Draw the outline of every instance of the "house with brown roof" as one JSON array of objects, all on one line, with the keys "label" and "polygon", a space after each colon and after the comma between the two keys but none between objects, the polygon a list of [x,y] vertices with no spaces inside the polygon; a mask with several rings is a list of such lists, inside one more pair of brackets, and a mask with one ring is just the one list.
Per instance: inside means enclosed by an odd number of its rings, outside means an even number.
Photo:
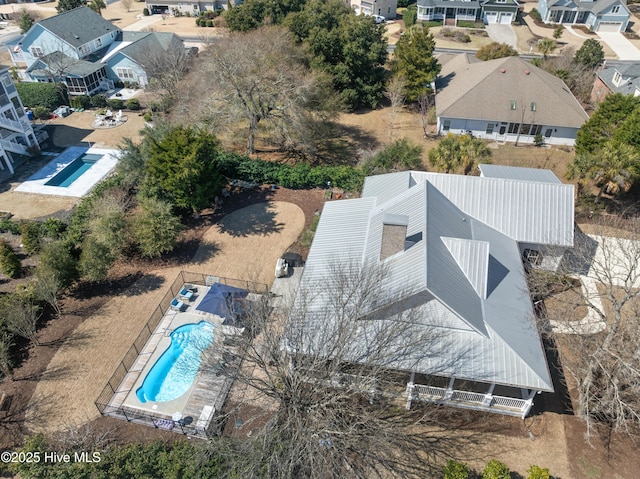
[{"label": "house with brown roof", "polygon": [[438,57],[443,69],[435,83],[436,97],[437,131],[441,136],[448,133],[461,134],[468,133],[476,137],[499,142],[533,143],[538,134],[546,144],[563,145],[574,145],[577,131],[588,118],[587,113],[562,80],[518,57],[509,57],[486,61],[481,61],[469,54]]}]

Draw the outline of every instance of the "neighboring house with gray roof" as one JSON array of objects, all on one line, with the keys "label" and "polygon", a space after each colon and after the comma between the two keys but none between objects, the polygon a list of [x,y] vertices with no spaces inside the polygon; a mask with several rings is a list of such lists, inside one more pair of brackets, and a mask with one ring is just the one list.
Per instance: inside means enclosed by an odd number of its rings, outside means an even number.
[{"label": "neighboring house with gray roof", "polygon": [[184,55],[185,48],[181,39],[172,32],[131,32],[125,31],[110,47],[100,62],[107,65],[108,76],[111,80],[124,82],[135,83],[144,88],[149,84],[149,77],[153,69],[162,67],[163,59],[168,55]]},{"label": "neighboring house with gray roof", "polygon": [[173,33],[139,32],[124,32],[92,10],[87,7],[80,7],[35,23],[24,36],[9,50],[15,66],[26,66],[27,77],[32,80],[42,82],[60,81],[67,84],[69,95],[92,95],[98,92],[112,89],[117,81],[126,82],[144,87],[149,83],[149,66],[154,60],[171,53],[174,48],[178,54],[184,54],[184,46],[182,40]]},{"label": "neighboring house with gray roof", "polygon": [[[284,342],[288,352],[302,356],[323,354],[323,350],[332,351],[331,340],[322,336],[338,320],[327,313],[326,295],[320,294],[309,299],[306,292],[317,291],[319,285],[329,283],[337,268],[365,269],[378,266],[386,271],[383,281],[385,304],[373,303],[361,317],[353,318],[362,332],[353,340],[359,344],[348,350],[366,351],[367,333],[384,323],[397,320],[397,312],[411,309],[411,330],[415,334],[440,338],[447,343],[437,354],[417,351],[409,355],[399,355],[383,365],[397,373],[404,386],[407,407],[417,400],[525,417],[537,392],[554,390],[525,277],[526,246],[565,248],[573,245],[573,186],[563,184],[549,172],[539,173],[510,168],[493,171],[497,177],[477,177],[410,171],[366,177],[361,198],[325,203],[301,279],[296,300],[305,304],[303,317],[295,317],[291,338],[305,337],[302,343],[291,340]],[[351,362],[367,366],[370,357],[358,355]],[[400,336],[390,340],[389,347],[407,339]]]},{"label": "neighboring house with gray roof", "polygon": [[640,63],[632,63],[618,65],[614,67],[606,67],[599,71],[592,90],[591,97],[592,101],[596,104],[600,102],[610,93],[620,93],[628,95],[640,96]]},{"label": "neighboring house with gray roof", "polygon": [[458,21],[481,21],[485,23],[496,23],[509,24],[516,20],[517,13],[520,5],[516,0],[471,0],[467,1],[463,0],[418,0],[417,5],[417,19],[421,21],[443,21],[445,25],[457,25]]},{"label": "neighboring house with gray roof", "polygon": [[588,118],[587,113],[562,80],[518,57],[508,57],[483,62],[468,54],[460,54],[444,62],[439,76],[435,83],[436,97],[437,130],[440,135],[451,133],[457,134],[470,133],[476,137],[500,142],[533,143],[536,135],[541,135],[545,143],[560,145],[573,145],[578,130]]},{"label": "neighboring house with gray roof", "polygon": [[544,23],[571,25],[584,25],[594,31],[601,32],[622,32],[626,31],[631,15],[626,0],[587,0],[583,1],[573,0],[538,0],[537,8]]}]

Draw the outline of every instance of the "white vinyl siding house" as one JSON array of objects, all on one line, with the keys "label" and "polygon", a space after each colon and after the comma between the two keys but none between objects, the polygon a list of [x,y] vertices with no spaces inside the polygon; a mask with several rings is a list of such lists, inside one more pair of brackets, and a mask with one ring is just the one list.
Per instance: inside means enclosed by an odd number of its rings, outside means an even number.
[{"label": "white vinyl siding house", "polygon": [[561,80],[518,57],[510,57],[483,62],[467,54],[441,57],[444,64],[439,77],[436,81],[436,98],[437,132],[442,135],[448,133],[461,134],[470,133],[479,138],[503,142],[533,144],[539,134],[545,143],[559,145],[573,145],[578,130],[588,118],[586,112]]},{"label": "white vinyl siding house", "polygon": [[481,21],[485,23],[498,23],[509,24],[516,20],[519,4],[516,0],[419,0],[417,7],[417,19],[420,21],[448,21],[455,25],[460,21]]},{"label": "white vinyl siding house", "polygon": [[14,174],[12,154],[29,155],[30,148],[39,148],[38,143],[30,122],[27,118],[20,98],[7,67],[0,67],[0,171],[6,171],[10,174]]}]

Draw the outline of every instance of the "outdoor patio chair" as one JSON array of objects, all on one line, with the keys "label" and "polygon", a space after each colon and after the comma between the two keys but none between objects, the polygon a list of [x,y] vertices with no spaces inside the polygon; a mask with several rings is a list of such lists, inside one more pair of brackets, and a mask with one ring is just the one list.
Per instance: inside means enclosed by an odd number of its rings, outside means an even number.
[{"label": "outdoor patio chair", "polygon": [[171,309],[175,310],[180,312],[184,306],[184,303],[177,298],[175,298],[171,301],[170,305]]},{"label": "outdoor patio chair", "polygon": [[188,301],[192,298],[194,293],[190,290],[185,287],[184,287],[179,291],[178,295],[180,298]]}]

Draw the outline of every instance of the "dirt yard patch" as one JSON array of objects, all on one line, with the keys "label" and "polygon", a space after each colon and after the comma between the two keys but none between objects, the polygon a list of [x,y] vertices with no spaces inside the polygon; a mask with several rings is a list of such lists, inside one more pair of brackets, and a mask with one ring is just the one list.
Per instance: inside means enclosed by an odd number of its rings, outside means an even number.
[{"label": "dirt yard patch", "polygon": [[203,241],[192,262],[148,273],[123,293],[110,300],[75,329],[52,358],[37,384],[26,415],[26,426],[33,431],[53,431],[72,424],[80,424],[96,418],[100,415],[93,403],[136,336],[180,270],[208,273],[235,278],[254,280],[270,284],[273,278],[273,271],[276,260],[299,235],[305,223],[304,214],[298,206],[288,203],[274,202],[256,204],[235,212],[205,233]]}]

